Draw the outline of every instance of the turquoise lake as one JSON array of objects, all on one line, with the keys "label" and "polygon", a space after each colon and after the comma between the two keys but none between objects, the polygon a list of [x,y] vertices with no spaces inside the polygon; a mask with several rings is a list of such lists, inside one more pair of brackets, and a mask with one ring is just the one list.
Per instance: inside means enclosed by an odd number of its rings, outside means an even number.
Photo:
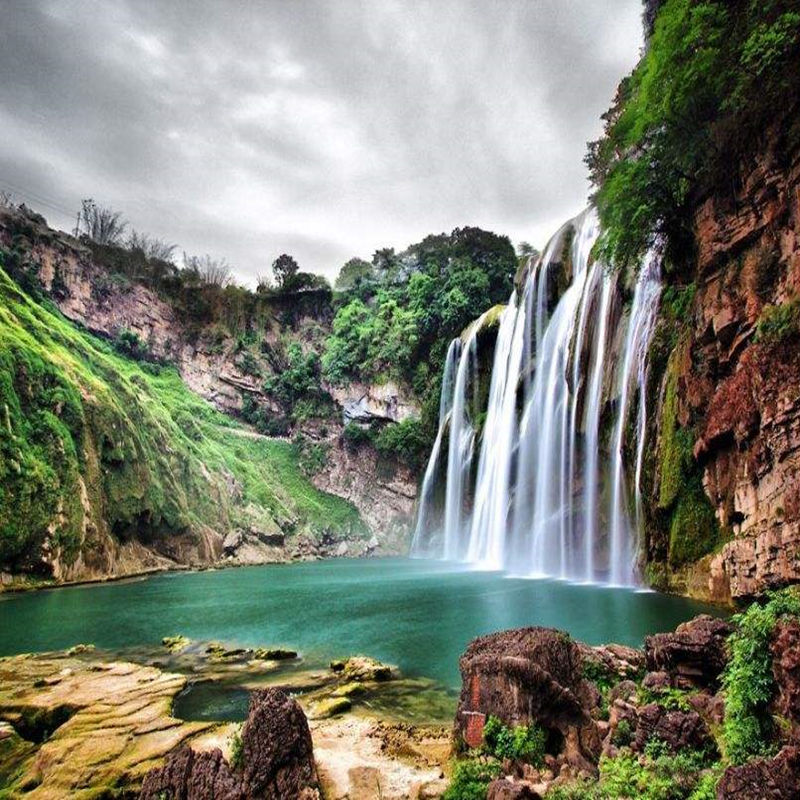
[{"label": "turquoise lake", "polygon": [[276,645],[297,649],[310,666],[359,652],[398,666],[405,675],[430,677],[451,688],[459,686],[458,659],[468,642],[477,635],[511,627],[542,625],[565,629],[575,638],[594,644],[614,641],[639,647],[648,633],[669,630],[700,612],[723,612],[686,599],[655,593],[554,581],[509,578],[499,573],[466,571],[443,562],[401,559],[347,559],[211,571],[170,573],[112,583],[69,587],[0,597],[0,655],[65,648],[80,642],[115,651],[144,646],[157,646],[163,636],[180,633],[197,640],[217,640],[239,646]]}]

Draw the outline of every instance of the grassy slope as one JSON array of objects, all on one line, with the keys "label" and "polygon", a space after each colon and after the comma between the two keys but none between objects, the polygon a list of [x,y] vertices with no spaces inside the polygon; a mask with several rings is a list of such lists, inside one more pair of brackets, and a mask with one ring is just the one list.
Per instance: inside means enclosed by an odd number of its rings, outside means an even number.
[{"label": "grassy slope", "polygon": [[[76,328],[45,301],[41,305],[28,296],[0,268],[0,568],[23,570],[33,564],[49,526],[66,561],[78,554],[86,513],[99,530],[111,530],[120,538],[135,536],[145,539],[193,529],[205,524],[221,532],[247,522],[311,533],[360,529],[358,513],[349,503],[316,490],[300,470],[293,446],[289,442],[249,439],[236,433],[235,423],[186,388],[174,368],[157,367],[123,358],[107,343]],[[81,501],[82,483],[86,486],[86,500]]]}]

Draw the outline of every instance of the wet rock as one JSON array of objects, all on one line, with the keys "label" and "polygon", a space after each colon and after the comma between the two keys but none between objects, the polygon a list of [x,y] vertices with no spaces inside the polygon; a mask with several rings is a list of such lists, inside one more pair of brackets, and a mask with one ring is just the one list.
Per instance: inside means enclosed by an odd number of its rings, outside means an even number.
[{"label": "wet rock", "polygon": [[188,747],[183,747],[171,755],[163,767],[152,771],[146,776],[139,796],[140,800],[162,800],[166,797],[183,798],[194,800],[241,800],[242,796],[238,777],[234,775],[219,749],[203,752],[196,752]]},{"label": "wet rock", "polygon": [[648,672],[645,676],[642,683],[643,687],[655,692],[661,692],[671,688],[671,678],[669,673],[662,671],[656,672]]},{"label": "wet rock", "polygon": [[726,769],[717,787],[717,800],[798,800],[800,796],[800,747],[785,747],[774,759],[758,758],[740,767],[730,767]]},{"label": "wet rock", "polygon": [[242,730],[244,771],[243,780],[244,797],[262,797],[277,800],[298,795],[302,789],[316,784],[316,779],[311,736],[306,718],[299,704],[278,689],[272,688],[252,693],[248,718]]},{"label": "wet rock", "polygon": [[312,716],[316,719],[322,719],[327,718],[345,713],[351,710],[352,706],[351,700],[346,697],[331,697],[319,701],[312,707]]},{"label": "wet rock", "polygon": [[590,708],[582,704],[580,698],[589,684],[582,677],[582,656],[580,647],[564,633],[547,628],[526,628],[489,635],[473,640],[460,660],[462,687],[455,723],[457,736],[469,747],[481,746],[484,723],[491,714],[508,726],[536,723],[549,732],[555,747],[563,751],[567,760],[578,767],[592,770],[601,746],[596,727],[591,718]]},{"label": "wet rock", "polygon": [[253,652],[254,659],[263,660],[272,660],[277,661],[298,659],[298,655],[297,651],[280,648],[257,648]]},{"label": "wet rock", "polygon": [[663,741],[674,754],[685,749],[702,750],[713,746],[713,740],[707,726],[698,713],[694,711],[686,712],[678,710],[668,710],[657,704],[650,704],[638,710],[635,741],[632,749],[643,751],[648,741],[653,738]]},{"label": "wet rock", "polygon": [[178,653],[184,650],[192,641],[183,635],[177,634],[179,635],[163,637],[161,642],[164,647],[172,653]]},{"label": "wet rock", "polygon": [[331,661],[330,669],[348,681],[385,681],[392,678],[392,668],[374,659],[363,656],[354,656],[344,660]]},{"label": "wet rock", "polygon": [[492,782],[488,787],[487,796],[487,800],[541,800],[541,795],[533,790],[529,784],[505,779],[501,779]]},{"label": "wet rock", "polygon": [[670,675],[673,686],[696,686],[703,687],[716,686],[727,661],[726,639],[734,629],[729,622],[706,615],[701,615],[690,621],[679,625],[674,633],[660,633],[645,638],[645,657],[648,670],[652,672],[666,672]]}]

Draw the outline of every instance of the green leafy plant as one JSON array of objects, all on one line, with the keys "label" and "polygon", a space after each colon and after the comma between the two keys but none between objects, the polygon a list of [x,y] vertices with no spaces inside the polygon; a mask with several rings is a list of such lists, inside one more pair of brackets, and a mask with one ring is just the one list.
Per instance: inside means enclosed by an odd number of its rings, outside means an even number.
[{"label": "green leafy plant", "polygon": [[240,725],[232,734],[230,738],[231,755],[230,756],[230,765],[234,770],[238,770],[244,766],[244,749],[242,737],[242,726]]},{"label": "green leafy plant", "polygon": [[539,766],[543,763],[547,738],[546,731],[534,724],[510,727],[503,724],[498,718],[490,716],[485,724],[483,734],[485,748],[488,753],[499,759],[509,759],[529,763],[535,766]]},{"label": "green leafy plant", "polygon": [[489,761],[472,758],[455,762],[449,785],[442,796],[442,800],[485,800],[488,786],[490,782],[498,777],[500,773],[500,764],[495,761]]},{"label": "green leafy plant", "polygon": [[732,764],[742,764],[752,757],[769,753],[773,747],[775,728],[769,709],[775,690],[771,655],[769,649],[772,634],[779,620],[787,615],[800,616],[800,596],[795,588],[790,588],[770,595],[764,606],[754,602],[744,613],[735,616],[736,631],[729,637],[730,657],[722,678],[725,695],[725,720],[723,730],[726,757]]}]

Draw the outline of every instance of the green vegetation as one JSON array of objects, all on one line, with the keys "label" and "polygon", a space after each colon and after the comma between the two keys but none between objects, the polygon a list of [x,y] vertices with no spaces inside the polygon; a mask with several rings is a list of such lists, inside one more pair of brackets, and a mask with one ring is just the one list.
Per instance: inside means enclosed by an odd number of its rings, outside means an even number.
[{"label": "green vegetation", "polygon": [[[76,329],[51,307],[34,302],[0,269],[0,535],[0,564],[17,572],[33,567],[49,527],[53,526],[52,542],[67,563],[78,554],[87,515],[99,531],[107,529],[119,538],[156,538],[200,529],[204,525],[225,531],[253,513],[269,517],[276,525],[314,533],[336,528],[360,529],[358,514],[350,504],[314,489],[300,469],[291,443],[255,439],[240,435],[231,421],[187,389],[174,369],[121,357],[114,346]],[[19,272],[19,258],[11,253],[5,259]],[[237,485],[238,498],[228,489],[231,478]]]},{"label": "green vegetation", "polygon": [[500,773],[500,766],[499,762],[474,759],[468,759],[455,762],[449,786],[442,796],[442,800],[485,800],[489,783],[498,777]]},{"label": "green vegetation", "polygon": [[242,726],[240,725],[233,733],[230,738],[230,743],[231,749],[229,762],[232,769],[237,770],[244,766],[244,749],[242,737]]},{"label": "green vegetation", "polygon": [[[344,264],[336,285],[342,291],[338,298],[339,305],[322,360],[322,374],[332,384],[344,384],[353,379],[377,384],[391,378],[410,386],[421,400],[423,407],[421,441],[430,441],[435,433],[440,377],[448,342],[490,306],[508,299],[518,262],[509,239],[475,228],[461,228],[447,235],[430,236],[399,254],[390,249],[376,251],[371,264],[355,259]],[[408,445],[413,430],[409,427],[392,435],[391,445],[403,440],[402,451],[416,459]]]},{"label": "green vegetation", "polygon": [[787,121],[788,139],[778,139],[779,147],[797,143],[800,127],[792,124],[800,96],[800,17],[794,0],[666,0],[658,13],[649,46],[633,73],[621,82],[613,105],[605,116],[605,136],[590,146],[586,160],[597,189],[595,199],[604,229],[599,246],[609,262],[620,265],[633,264],[658,234],[666,237],[673,263],[692,249],[692,212],[698,198],[708,191],[730,191],[735,188],[730,169],[757,149],[761,135],[772,122]]},{"label": "green vegetation", "polygon": [[775,345],[797,338],[800,334],[800,298],[796,298],[779,305],[768,305],[763,308],[757,327],[756,339],[759,343]]},{"label": "green vegetation", "polygon": [[498,718],[490,716],[485,725],[483,734],[486,751],[495,758],[522,761],[538,767],[543,763],[547,734],[543,729],[533,724],[512,727],[505,726]]},{"label": "green vegetation", "polygon": [[658,508],[667,513],[669,538],[669,564],[674,567],[695,561],[713,550],[719,542],[720,532],[714,511],[703,489],[700,470],[693,456],[693,436],[690,429],[679,425],[678,416],[678,363],[683,349],[679,346],[674,352],[667,367],[667,378],[660,427],[660,451]]},{"label": "green vegetation", "polygon": [[800,595],[796,587],[771,594],[764,606],[754,602],[745,612],[733,617],[738,629],[729,637],[730,659],[724,673],[722,682],[725,693],[725,719],[723,733],[726,758],[733,764],[742,764],[752,757],[769,754],[773,749],[776,727],[776,723],[770,713],[770,705],[775,693],[770,646],[772,635],[779,620],[786,616],[800,616]]},{"label": "green vegetation", "polygon": [[421,422],[414,418],[409,418],[401,422],[384,427],[374,439],[376,447],[381,454],[395,457],[414,469],[420,469],[424,466],[428,451],[429,442],[425,436]]}]

